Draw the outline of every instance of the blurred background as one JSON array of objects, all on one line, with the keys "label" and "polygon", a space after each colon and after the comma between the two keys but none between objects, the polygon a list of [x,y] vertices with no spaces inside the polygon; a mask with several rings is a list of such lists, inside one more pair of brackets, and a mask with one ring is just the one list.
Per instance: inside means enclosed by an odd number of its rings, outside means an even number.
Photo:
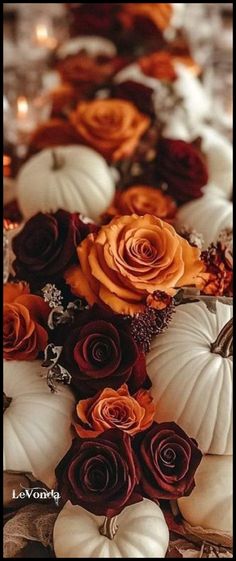
[{"label": "blurred background", "polygon": [[[14,104],[17,98],[22,96],[33,97],[53,85],[54,74],[50,71],[50,54],[71,35],[71,28],[70,13],[67,6],[75,7],[79,4],[45,3],[3,3],[4,25],[4,117],[7,118],[7,113]],[[202,66],[202,80],[206,89],[212,100],[212,125],[231,140],[232,134],[232,19],[233,3],[189,3],[178,5],[182,7],[181,16],[181,23],[182,31],[186,36],[193,58]],[[50,111],[49,107],[38,106],[38,118],[44,119]],[[8,120],[6,133],[8,137],[14,135]]]}]

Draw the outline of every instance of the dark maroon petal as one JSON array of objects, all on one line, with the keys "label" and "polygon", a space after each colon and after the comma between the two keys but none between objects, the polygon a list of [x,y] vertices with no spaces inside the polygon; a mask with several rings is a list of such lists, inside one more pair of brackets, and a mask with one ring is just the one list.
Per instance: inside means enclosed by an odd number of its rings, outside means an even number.
[{"label": "dark maroon petal", "polygon": [[59,489],[64,500],[70,500],[73,504],[77,504],[98,515],[111,516],[118,514],[126,504],[132,504],[143,499],[137,490],[140,474],[131,445],[131,439],[127,434],[117,429],[110,429],[95,439],[85,440],[78,437],[73,440],[71,448],[56,468],[56,473]]},{"label": "dark maroon petal", "polygon": [[146,496],[152,498],[172,499],[183,496],[190,493],[194,486],[194,474],[201,460],[202,455],[195,443],[179,426],[174,423],[165,423],[157,424],[155,421],[148,430],[143,432],[134,439],[134,448],[136,452],[139,463],[141,474],[141,485]]}]

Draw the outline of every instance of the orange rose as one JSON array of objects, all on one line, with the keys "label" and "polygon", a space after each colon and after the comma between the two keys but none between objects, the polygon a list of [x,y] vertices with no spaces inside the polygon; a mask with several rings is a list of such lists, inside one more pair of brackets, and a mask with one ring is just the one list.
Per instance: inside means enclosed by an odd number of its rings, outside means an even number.
[{"label": "orange rose", "polygon": [[98,99],[86,102],[80,102],[75,111],[70,114],[71,121],[80,136],[81,140],[98,151],[107,158],[111,160],[116,161],[129,156],[133,153],[138,143],[140,138],[147,129],[150,123],[150,119],[146,116],[139,112],[135,105],[127,101],[118,99],[107,99],[103,100]]},{"label": "orange rose", "polygon": [[194,76],[198,76],[201,74],[202,70],[201,68],[191,56],[187,55],[182,55],[178,54],[180,55],[172,55],[174,64],[176,63],[180,63],[186,66],[191,72]]},{"label": "orange rose", "polygon": [[143,311],[147,296],[157,291],[162,291],[174,296],[177,287],[189,285],[198,285],[198,276],[204,267],[200,257],[200,249],[190,246],[186,240],[180,237],[172,226],[158,218],[147,214],[141,217],[134,214],[115,218],[107,225],[102,227],[97,235],[91,234],[81,243],[77,249],[80,265],[70,268],[65,275],[66,280],[75,294],[86,298],[89,304],[100,303],[106,304],[115,312],[132,315]]},{"label": "orange rose", "polygon": [[142,57],[139,61],[139,65],[143,73],[147,75],[155,78],[161,80],[174,81],[177,77],[174,64],[174,59],[170,53],[162,51],[146,56]]},{"label": "orange rose", "polygon": [[132,436],[146,429],[152,424],[155,410],[152,398],[147,390],[142,389],[132,396],[129,393],[127,385],[124,384],[117,390],[106,388],[98,395],[88,399],[80,400],[76,408],[76,418],[74,422],[75,429],[79,436],[83,438],[95,437],[106,430],[112,428],[117,428],[124,431]]},{"label": "orange rose", "polygon": [[177,77],[176,69],[175,64],[180,63],[188,68],[194,76],[198,76],[200,74],[201,70],[200,66],[188,55],[178,55],[174,54],[164,51],[159,51],[140,58],[138,62],[141,69],[143,73],[147,75],[155,78],[161,80],[174,81]]},{"label": "orange rose", "polygon": [[120,18],[125,26],[128,28],[132,28],[134,24],[136,18],[144,18],[150,20],[155,26],[158,30],[163,31],[169,26],[172,17],[173,11],[172,5],[169,3],[126,3],[128,4],[123,4],[122,11]]},{"label": "orange rose", "polygon": [[109,217],[111,218],[118,215],[126,215],[135,213],[140,216],[148,213],[168,221],[174,217],[177,208],[173,199],[169,196],[165,194],[159,189],[143,185],[137,185],[130,187],[126,191],[117,192],[113,203],[104,214],[105,217]]},{"label": "orange rose", "polygon": [[41,297],[29,294],[29,286],[25,283],[14,283],[16,284],[7,283],[4,287],[3,325],[3,354],[5,360],[33,360],[38,357],[39,352],[44,350],[48,341],[48,334],[44,326],[46,325],[49,309],[47,305]]}]

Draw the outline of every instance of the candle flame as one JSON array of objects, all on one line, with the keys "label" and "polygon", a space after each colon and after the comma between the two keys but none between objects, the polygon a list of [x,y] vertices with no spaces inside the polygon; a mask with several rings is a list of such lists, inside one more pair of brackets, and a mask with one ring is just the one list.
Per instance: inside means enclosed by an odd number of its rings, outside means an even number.
[{"label": "candle flame", "polygon": [[15,222],[11,222],[11,220],[9,219],[3,219],[3,227],[6,231],[13,230],[17,228],[18,228],[19,224],[20,223]]},{"label": "candle flame", "polygon": [[42,42],[47,41],[49,35],[47,26],[44,24],[38,24],[36,27],[36,37],[38,41],[44,43]]},{"label": "candle flame", "polygon": [[18,117],[23,117],[27,115],[28,111],[29,108],[27,99],[23,96],[20,96],[17,101],[17,111]]},{"label": "candle flame", "polygon": [[4,166],[9,166],[11,164],[11,160],[10,156],[7,155],[3,155],[3,166],[6,167]]}]

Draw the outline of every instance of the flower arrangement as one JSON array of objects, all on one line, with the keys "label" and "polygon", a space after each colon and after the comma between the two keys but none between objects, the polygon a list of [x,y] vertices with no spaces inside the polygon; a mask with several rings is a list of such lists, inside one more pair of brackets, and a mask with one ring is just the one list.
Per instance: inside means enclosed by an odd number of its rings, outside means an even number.
[{"label": "flower arrangement", "polygon": [[[232,320],[231,316],[233,264],[232,251],[232,232],[230,218],[217,222],[211,242],[205,244],[201,229],[192,226],[187,206],[201,203],[204,207],[214,194],[213,159],[204,137],[204,112],[198,119],[199,129],[189,117],[189,97],[184,103],[178,88],[185,76],[201,88],[198,78],[201,70],[191,57],[188,47],[167,39],[175,4],[68,4],[71,29],[88,36],[87,46],[62,58],[56,53],[53,61],[62,81],[49,95],[53,101],[51,118],[35,130],[31,136],[27,158],[18,177],[18,203],[23,215],[21,227],[6,244],[7,257],[4,278],[3,336],[6,383],[4,398],[4,414],[9,421],[12,403],[19,395],[26,410],[19,418],[23,434],[28,434],[34,406],[41,419],[33,424],[38,440],[31,445],[21,444],[15,422],[16,454],[6,453],[4,469],[30,473],[46,485],[53,485],[60,496],[61,511],[55,526],[55,554],[60,557],[68,553],[61,543],[60,517],[69,517],[73,552],[77,552],[78,538],[73,532],[78,519],[85,528],[96,527],[96,539],[101,540],[91,551],[91,557],[125,557],[124,553],[165,557],[168,545],[168,529],[163,514],[167,504],[177,525],[184,500],[193,499],[202,490],[208,457],[229,458],[232,453],[228,428],[226,437],[221,428],[231,426],[226,413],[230,408],[231,396]],[[205,416],[198,421],[199,400],[208,395],[207,365],[191,364],[197,348],[201,359],[206,350],[219,359],[216,383],[209,389],[209,428]],[[113,540],[123,519],[142,516],[144,545],[125,535],[128,546],[106,544]],[[211,537],[213,530],[227,541],[229,532],[215,520],[207,526],[196,516],[196,528]],[[219,205],[229,205],[221,173],[215,180]],[[169,134],[169,130],[178,122],[179,114],[186,127],[183,134]],[[93,33],[104,39],[104,52],[94,50]],[[49,435],[45,454],[36,454],[45,444],[45,435]],[[143,33],[143,47],[138,49],[140,29]],[[224,385],[223,397],[215,389]],[[184,211],[190,223],[180,220]],[[33,205],[27,199],[27,192],[32,193]],[[150,537],[144,513],[150,521]],[[193,110],[198,105],[193,95]],[[205,520],[213,520],[208,512]]]}]

